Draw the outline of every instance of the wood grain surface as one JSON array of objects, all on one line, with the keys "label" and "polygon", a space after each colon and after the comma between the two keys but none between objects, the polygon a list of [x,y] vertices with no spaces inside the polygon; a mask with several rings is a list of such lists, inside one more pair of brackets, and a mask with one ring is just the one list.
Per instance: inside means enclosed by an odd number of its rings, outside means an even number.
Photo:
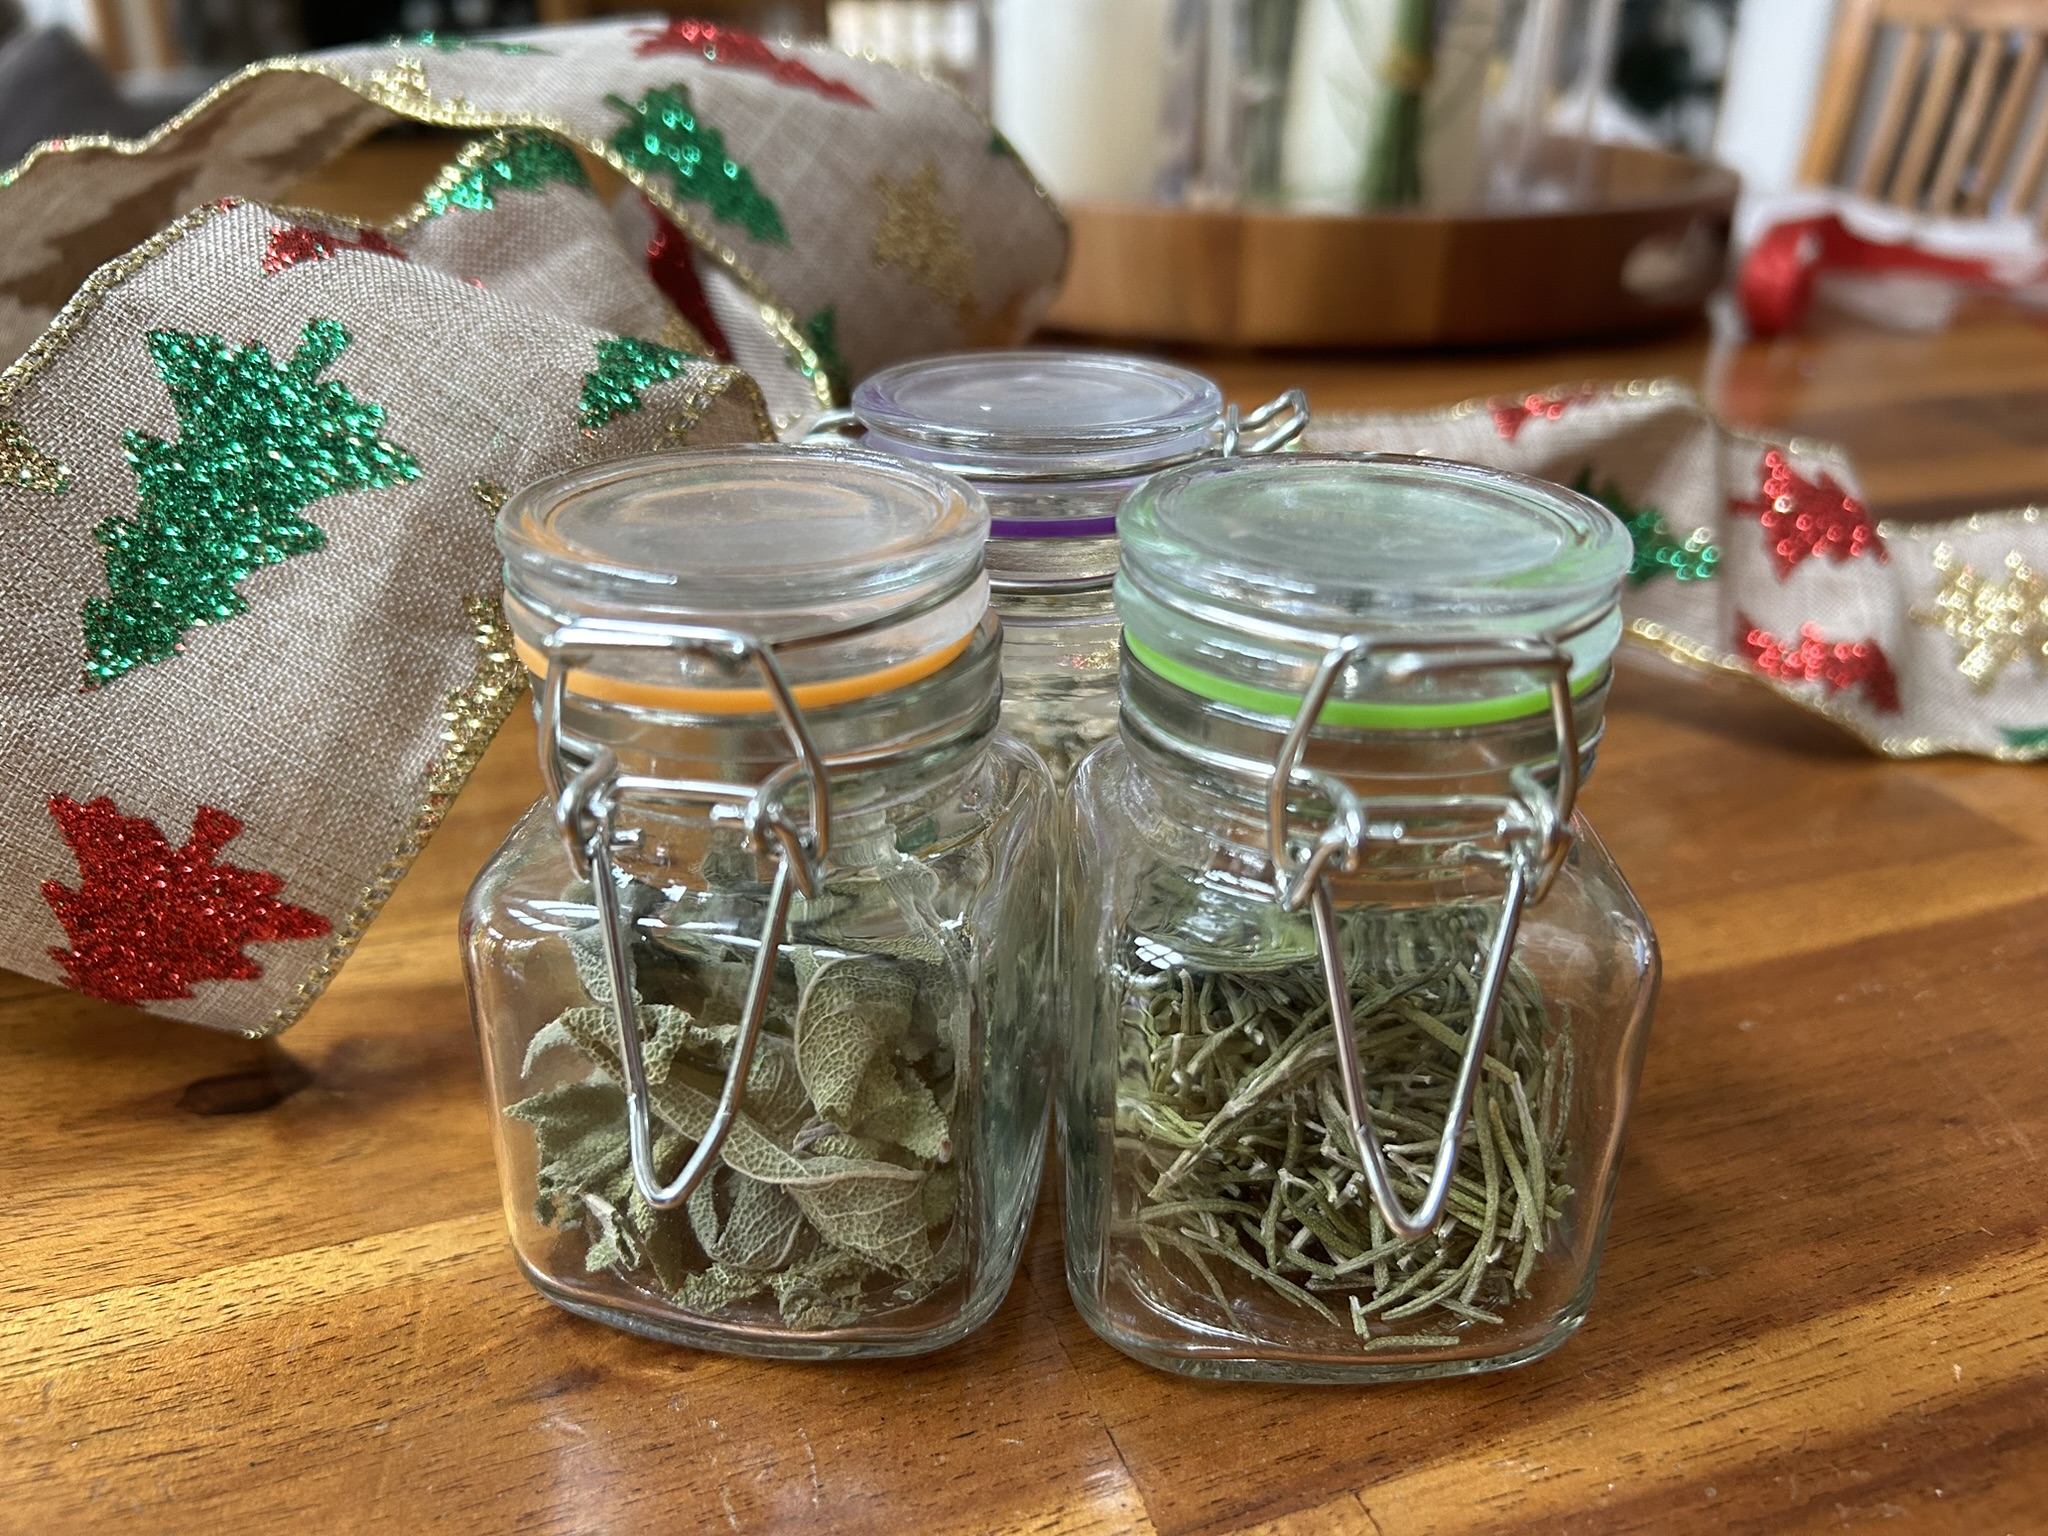
[{"label": "wood grain surface", "polygon": [[[1587,808],[1656,921],[1668,967],[1597,1298],[1583,1333],[1545,1362],[1488,1378],[1361,1390],[1209,1385],[1154,1374],[1096,1341],[1066,1302],[1054,1209],[1041,1209],[1022,1275],[986,1331],[926,1361],[846,1366],[747,1363],[653,1344],[567,1317],[525,1287],[506,1244],[454,934],[467,881],[536,790],[530,723],[515,720],[333,990],[279,1046],[244,1043],[0,976],[0,1164],[17,1221],[0,1248],[0,1530],[11,1532],[446,1532],[1195,1533],[1801,1532],[1867,1528],[1979,1536],[2048,1530],[2048,774],[1967,760],[1890,764],[1756,690],[1625,670]],[[1703,337],[1614,351],[1398,359],[1201,357],[1247,403],[1299,380],[1320,407],[1417,406],[1592,377],[1689,376],[1741,421],[1828,432],[1849,442],[1881,513],[2048,500],[2048,332],[1994,316],[1939,338],[1837,335],[1710,357]]]}]

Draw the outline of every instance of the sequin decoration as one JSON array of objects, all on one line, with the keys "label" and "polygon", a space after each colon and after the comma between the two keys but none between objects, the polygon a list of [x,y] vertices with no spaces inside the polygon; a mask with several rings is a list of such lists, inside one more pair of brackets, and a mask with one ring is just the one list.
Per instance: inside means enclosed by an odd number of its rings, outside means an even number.
[{"label": "sequin decoration", "polygon": [[1873,708],[1885,713],[1897,713],[1901,707],[1896,677],[1886,655],[1873,638],[1851,643],[1828,641],[1812,622],[1802,625],[1797,642],[1792,644],[1756,626],[1739,613],[1735,622],[1738,649],[1760,673],[1783,682],[1819,682],[1829,695],[1860,688]]},{"label": "sequin decoration", "polygon": [[713,355],[723,361],[732,361],[732,348],[710,306],[695,268],[690,239],[651,203],[644,203],[656,223],[646,253],[648,274],[688,323],[701,335]]},{"label": "sequin decoration", "polygon": [[801,328],[804,338],[817,358],[818,371],[822,372],[836,400],[845,401],[850,393],[850,375],[837,343],[836,328],[836,307],[827,307],[804,322]]},{"label": "sequin decoration", "polygon": [[750,172],[727,156],[722,134],[695,114],[686,86],[651,89],[635,104],[608,93],[603,101],[629,119],[609,140],[611,148],[630,166],[664,179],[678,197],[703,204],[718,221],[738,225],[759,242],[785,246],[790,242],[779,210],[758,188]]},{"label": "sequin decoration", "polygon": [[598,369],[584,376],[581,398],[581,420],[585,431],[594,431],[619,416],[642,410],[641,391],[678,375],[692,360],[689,355],[645,340],[624,336],[599,340],[596,344]]},{"label": "sequin decoration", "polygon": [[497,600],[472,594],[463,600],[478,653],[477,669],[467,686],[449,693],[443,701],[441,739],[445,746],[429,769],[428,794],[439,799],[451,798],[466,781],[527,684],[527,674],[516,653],[513,636]]},{"label": "sequin decoration", "polygon": [[[667,446],[680,450],[693,448],[692,435],[704,418],[720,399],[724,391],[715,383],[706,383],[686,390],[678,408],[665,425],[663,431]],[[762,441],[773,441],[774,434],[771,425],[762,434]]]},{"label": "sequin decoration", "polygon": [[665,27],[636,30],[636,54],[643,57],[665,54],[692,54],[714,64],[764,73],[781,84],[861,108],[871,108],[871,101],[848,84],[821,76],[797,58],[777,54],[760,37],[740,29],[703,20],[685,19],[670,21]]},{"label": "sequin decoration", "polygon": [[1629,574],[1633,584],[1641,585],[1661,574],[1669,573],[1681,581],[1707,580],[1714,576],[1721,556],[1708,529],[1697,529],[1683,542],[1673,536],[1656,506],[1631,504],[1612,481],[1595,490],[1590,465],[1575,480],[1571,488],[1600,502],[1623,523],[1632,538],[1634,553]]},{"label": "sequin decoration", "polygon": [[382,105],[408,116],[429,118],[437,105],[426,75],[424,61],[411,55],[400,54],[389,68],[373,71],[370,77],[370,95]]},{"label": "sequin decoration", "polygon": [[0,487],[13,486],[61,495],[69,488],[72,473],[65,465],[41,450],[29,439],[22,424],[12,419],[0,419]]},{"label": "sequin decoration", "polygon": [[2009,552],[2004,561],[2007,581],[1986,580],[1945,542],[1936,545],[1931,559],[1941,580],[1931,608],[1912,610],[1917,623],[1946,630],[1956,649],[1956,668],[1980,694],[1989,691],[2012,661],[2029,658],[2036,678],[2048,677],[2048,578],[2033,570],[2018,551]]},{"label": "sequin decoration", "polygon": [[247,943],[323,937],[332,930],[326,917],[277,899],[286,882],[277,874],[215,862],[220,851],[244,830],[244,823],[224,810],[201,805],[186,844],[176,850],[148,818],[123,816],[107,796],[80,803],[58,794],[47,805],[77,860],[82,883],[75,892],[56,880],[43,882],[41,893],[63,928],[71,948],[49,950],[77,991],[123,1005],[188,998],[195,981],[260,979],[262,967],[242,951]]},{"label": "sequin decoration", "polygon": [[574,151],[564,142],[538,130],[514,129],[494,133],[470,142],[421,197],[421,216],[436,217],[454,206],[482,211],[496,208],[496,195],[507,190],[538,191],[553,183],[589,189],[589,177]]},{"label": "sequin decoration", "polygon": [[441,52],[484,50],[507,56],[552,55],[552,51],[532,44],[501,39],[424,31],[410,37],[394,37],[385,44],[392,47],[419,47]]},{"label": "sequin decoration", "polygon": [[298,513],[323,497],[417,479],[421,471],[410,453],[380,437],[383,408],[358,400],[342,382],[317,378],[350,343],[344,327],[329,318],[307,323],[298,348],[282,369],[259,342],[231,351],[221,338],[168,331],[149,333],[147,346],[169,393],[181,430],[175,443],[130,430],[123,438],[139,487],[138,515],[107,518],[94,532],[103,549],[109,596],[88,598],[83,611],[88,689],[179,652],[186,630],[236,617],[248,608],[236,585],[258,567],[324,548],[325,533]]},{"label": "sequin decoration", "polygon": [[1730,501],[1731,514],[1759,518],[1780,580],[1784,579],[1805,560],[1826,554],[1838,563],[1872,552],[1881,561],[1888,560],[1888,552],[1866,507],[1823,472],[1815,481],[1801,476],[1782,452],[1773,448],[1763,455],[1759,496]]},{"label": "sequin decoration", "polygon": [[1524,425],[1535,418],[1555,422],[1571,409],[1594,399],[1599,390],[1590,385],[1571,390],[1529,394],[1518,400],[1494,400],[1488,405],[1498,436],[1505,441],[1515,441]]},{"label": "sequin decoration", "polygon": [[883,217],[874,234],[872,253],[876,265],[898,269],[912,282],[929,290],[960,312],[962,326],[971,324],[974,286],[974,258],[963,241],[959,224],[945,206],[943,185],[938,164],[928,160],[915,174],[899,183],[880,173],[874,177],[874,185],[883,206]]},{"label": "sequin decoration", "polygon": [[496,482],[480,478],[473,482],[472,491],[477,501],[486,511],[494,516],[502,506],[508,494],[505,488]]},{"label": "sequin decoration", "polygon": [[293,225],[274,229],[269,233],[262,265],[265,273],[274,275],[302,263],[325,260],[344,251],[358,251],[405,259],[405,253],[375,229],[365,229],[350,237],[302,225]]},{"label": "sequin decoration", "polygon": [[2048,724],[2040,727],[2028,728],[2001,727],[2000,733],[2008,746],[2024,751],[2048,752]]}]

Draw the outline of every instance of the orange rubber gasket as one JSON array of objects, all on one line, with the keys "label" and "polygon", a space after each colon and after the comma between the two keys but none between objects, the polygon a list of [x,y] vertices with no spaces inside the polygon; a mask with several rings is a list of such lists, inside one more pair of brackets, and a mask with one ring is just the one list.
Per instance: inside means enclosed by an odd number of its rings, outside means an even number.
[{"label": "orange rubber gasket", "polygon": [[[766,688],[693,688],[635,682],[573,669],[567,680],[567,693],[586,699],[676,713],[721,715],[770,714],[774,706]],[[791,691],[798,707],[806,710],[854,702],[913,684],[937,673],[963,653],[979,631],[979,625],[958,640],[933,652],[872,672],[842,679],[794,685]],[[524,640],[515,638],[514,647],[521,662],[535,678],[544,678],[548,666],[542,654]]]}]

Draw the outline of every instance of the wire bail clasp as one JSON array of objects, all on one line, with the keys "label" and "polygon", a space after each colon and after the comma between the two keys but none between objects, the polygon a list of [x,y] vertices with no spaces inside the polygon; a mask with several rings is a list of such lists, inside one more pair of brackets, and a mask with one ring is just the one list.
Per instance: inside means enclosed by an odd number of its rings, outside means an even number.
[{"label": "wire bail clasp", "polygon": [[[1580,781],[1579,746],[1567,653],[1553,641],[1444,639],[1394,642],[1347,636],[1324,655],[1276,761],[1268,792],[1268,844],[1275,893],[1285,911],[1309,909],[1329,999],[1343,1096],[1370,1193],[1392,1233],[1411,1242],[1427,1235],[1441,1219],[1498,1014],[1508,964],[1525,906],[1543,900],[1570,850],[1572,818]],[[1420,1204],[1411,1212],[1403,1207],[1373,1122],[1356,1039],[1335,907],[1325,878],[1332,863],[1354,870],[1367,846],[1406,841],[1409,820],[1447,813],[1492,813],[1497,835],[1507,844],[1509,873],[1501,917],[1484,962],[1476,1004],[1431,1176]],[[1360,797],[1339,779],[1303,763],[1310,737],[1341,674],[1355,666],[1371,667],[1392,682],[1475,671],[1526,670],[1545,674],[1558,747],[1557,788],[1547,789],[1525,765],[1510,771],[1510,795]],[[1332,818],[1297,858],[1289,828],[1290,795],[1305,788],[1332,806]]]},{"label": "wire bail clasp", "polygon": [[[795,890],[814,898],[822,892],[831,818],[830,774],[770,645],[738,630],[589,619],[563,627],[542,644],[549,666],[540,693],[540,760],[572,865],[590,884],[605,945],[613,1007],[618,1027],[633,1175],[640,1195],[655,1209],[668,1210],[686,1202],[716,1162],[737,1117],[761,1029]],[[616,829],[618,810],[629,799],[707,807],[712,821],[738,821],[750,850],[763,851],[772,842],[780,851],[729,1069],[709,1125],[676,1178],[664,1186],[656,1166],[648,1077],[638,1019],[630,936],[618,899],[612,850],[635,843],[637,834]],[[730,673],[751,667],[759,677],[793,751],[793,758],[757,786],[623,774],[610,747],[589,746],[586,765],[572,774],[561,723],[570,670],[606,651],[665,650],[677,659],[706,658]],[[807,813],[800,823],[790,812],[788,797],[800,783],[807,794]]]},{"label": "wire bail clasp", "polygon": [[1263,456],[1283,449],[1301,437],[1310,423],[1310,409],[1305,391],[1292,387],[1267,403],[1243,415],[1235,404],[1226,407],[1222,423],[1221,452],[1223,456]]}]

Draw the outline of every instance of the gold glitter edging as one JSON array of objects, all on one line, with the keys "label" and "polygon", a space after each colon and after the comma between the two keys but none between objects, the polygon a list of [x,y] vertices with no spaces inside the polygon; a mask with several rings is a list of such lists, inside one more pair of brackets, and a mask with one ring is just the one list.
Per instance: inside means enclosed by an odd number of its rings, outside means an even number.
[{"label": "gold glitter edging", "polygon": [[239,199],[224,199],[190,212],[132,249],[92,271],[22,356],[0,371],[0,406],[6,405],[18,387],[53,362],[73,334],[94,314],[109,294],[161,253],[207,222],[242,204]]},{"label": "gold glitter edging", "polygon": [[323,953],[263,1028],[243,1032],[256,1038],[279,1033],[296,1023],[333,980],[429,841],[526,688],[527,676],[515,653],[512,633],[497,600],[470,594],[463,603],[479,653],[471,681],[443,696],[443,749],[428,767],[426,793],[404,837],[343,921],[338,924]]}]

